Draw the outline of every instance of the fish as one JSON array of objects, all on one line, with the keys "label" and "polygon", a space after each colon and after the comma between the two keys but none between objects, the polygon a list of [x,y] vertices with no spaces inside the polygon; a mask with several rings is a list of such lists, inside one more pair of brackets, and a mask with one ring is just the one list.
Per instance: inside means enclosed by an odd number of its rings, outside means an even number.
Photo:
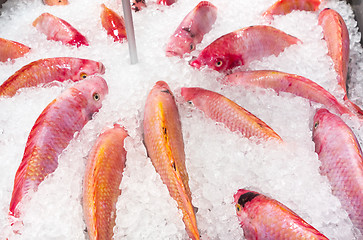
[{"label": "fish", "polygon": [[173,56],[177,56],[182,57],[185,53],[189,53],[195,50],[197,44],[201,42],[204,35],[210,31],[217,18],[217,9],[214,5],[207,1],[201,1],[192,11],[187,14],[175,31],[170,37],[166,47],[166,56],[170,57]]},{"label": "fish", "polygon": [[25,45],[15,41],[7,40],[9,39],[0,38],[0,62],[4,62],[18,58],[22,57],[29,52],[31,48]]},{"label": "fish", "polygon": [[76,82],[95,74],[105,74],[105,66],[100,62],[86,59],[67,57],[58,57],[54,58],[47,58],[34,61],[24,66],[3,82],[0,88],[0,97],[13,97],[19,89],[38,86],[42,84],[47,84],[56,81],[63,82],[69,80]]},{"label": "fish", "polygon": [[347,90],[347,81],[350,45],[349,34],[347,27],[343,19],[340,14],[336,11],[332,9],[327,8],[320,12],[318,19],[318,24],[322,27],[323,31],[323,35],[328,47],[328,54],[332,59],[334,68],[337,74],[337,81],[339,86],[343,89],[344,93],[344,100],[351,110],[362,116],[363,116],[363,110],[358,106],[354,103],[349,100]]},{"label": "fish", "polygon": [[146,5],[145,0],[132,0],[131,7],[135,12],[137,12],[141,10],[142,10],[142,8],[146,7]]},{"label": "fish", "polygon": [[272,19],[274,15],[285,15],[295,10],[310,11],[317,11],[321,2],[320,0],[278,0],[263,13],[263,16],[269,19]]},{"label": "fish", "polygon": [[108,129],[99,135],[89,155],[84,178],[83,195],[83,209],[88,235],[90,240],[103,239],[113,239],[113,229],[115,225],[116,213],[116,203],[121,193],[119,187],[122,180],[122,176],[126,161],[126,151],[124,147],[124,140],[128,135],[126,130],[120,124],[114,124],[113,128]]},{"label": "fish", "polygon": [[326,107],[341,115],[344,114],[348,114],[352,116],[356,116],[347,107],[342,104],[330,93],[322,87],[311,80],[301,76],[272,70],[257,70],[255,71],[242,71],[233,73],[225,76],[221,81],[223,84],[233,86],[242,86],[246,87],[253,86],[264,88],[270,88],[274,90],[278,93],[283,92],[287,92],[314,102],[322,104]]},{"label": "fish", "polygon": [[37,18],[33,21],[32,25],[40,32],[46,35],[48,40],[60,41],[62,44],[79,47],[83,45],[90,46],[85,36],[83,35],[66,21],[53,15],[49,13],[43,13]]},{"label": "fish", "polygon": [[151,90],[146,101],[144,113],[143,127],[144,143],[149,157],[156,171],[160,176],[163,182],[167,187],[172,198],[177,202],[178,208],[182,211],[184,224],[189,237],[194,240],[201,239],[197,228],[197,224],[190,190],[188,183],[189,179],[185,164],[185,156],[183,139],[180,119],[174,96],[166,82],[162,81],[158,81]]},{"label": "fish", "polygon": [[68,0],[43,0],[43,3],[46,5],[52,6],[57,5],[68,5],[69,1],[68,3]]},{"label": "fish", "polygon": [[108,87],[106,82],[101,76],[96,76],[77,83],[63,92],[44,109],[37,119],[29,134],[22,160],[19,167],[16,171],[13,190],[9,210],[9,215],[19,219],[22,214],[21,200],[31,192],[36,192],[37,188],[47,176],[55,171],[58,166],[58,157],[74,137],[75,133],[80,131],[83,127],[101,107],[104,99],[108,92]]},{"label": "fish", "polygon": [[175,3],[177,1],[175,0],[157,0],[157,4],[169,6]]},{"label": "fish", "polygon": [[278,201],[257,192],[244,189],[239,189],[234,196],[234,202],[238,219],[243,229],[246,240],[266,239],[283,240],[307,239],[316,240],[327,240],[329,239],[287,207]]},{"label": "fish", "polygon": [[342,208],[346,210],[354,226],[363,234],[363,160],[361,147],[355,135],[351,129],[341,118],[325,109],[320,109],[315,112],[313,131],[313,140],[315,144],[315,150],[321,163],[320,169],[320,173],[328,178],[332,189],[332,194],[336,196],[340,201]]},{"label": "fish", "polygon": [[107,34],[113,38],[115,43],[116,42],[122,42],[127,39],[126,33],[125,22],[122,16],[118,15],[117,13],[110,9],[105,6],[105,4],[101,4],[102,10],[100,18],[101,18],[101,23],[103,27],[107,32]]},{"label": "fish", "polygon": [[220,37],[203,49],[198,56],[190,62],[191,66],[199,69],[205,66],[219,72],[226,72],[238,66],[248,66],[249,63],[255,60],[260,60],[264,57],[272,55],[278,55],[290,46],[302,42],[297,38],[292,36],[271,26],[260,25],[256,25],[237,30]]},{"label": "fish", "polygon": [[238,131],[244,136],[248,138],[254,137],[260,139],[266,140],[273,139],[277,140],[278,142],[282,142],[281,137],[276,132],[260,119],[248,111],[231,100],[218,93],[201,88],[189,88],[183,87],[181,90],[181,94],[185,101],[193,103],[194,106],[203,111],[206,116],[220,123],[222,123],[233,132]]}]

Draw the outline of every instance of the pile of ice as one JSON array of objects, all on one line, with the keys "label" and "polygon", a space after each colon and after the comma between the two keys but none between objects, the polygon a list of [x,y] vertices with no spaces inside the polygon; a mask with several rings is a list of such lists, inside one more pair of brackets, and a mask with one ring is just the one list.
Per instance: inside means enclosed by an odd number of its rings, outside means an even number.
[{"label": "pile of ice", "polygon": [[[127,155],[127,164],[121,186],[122,194],[118,200],[115,239],[187,239],[180,213],[147,156],[142,140],[142,124],[144,104],[148,93],[154,84],[160,80],[166,81],[175,94],[183,128],[187,167],[193,199],[193,205],[199,209],[196,215],[202,239],[243,239],[243,232],[239,225],[232,202],[234,193],[240,188],[247,188],[261,192],[282,202],[331,239],[358,239],[356,232],[337,198],[333,196],[327,179],[319,174],[319,163],[311,137],[311,120],[317,106],[290,94],[277,94],[272,91],[257,89],[253,91],[222,86],[216,81],[220,74],[207,70],[199,71],[191,68],[185,59],[164,57],[166,41],[188,12],[198,4],[198,0],[181,0],[169,7],[156,5],[154,0],[146,1],[148,8],[133,14],[139,61],[137,65],[129,65],[128,44],[114,43],[101,26],[100,19],[101,3],[122,14],[121,2],[109,0],[101,1],[70,0],[69,6],[49,7],[43,5],[40,0],[6,1],[0,17],[0,36],[26,44],[32,48],[31,54],[12,63],[0,63],[1,83],[24,65],[41,58],[66,56],[87,58],[103,62],[106,67],[105,77],[110,90],[103,107],[76,137],[60,156],[58,169],[41,184],[30,200],[24,204],[24,211],[22,235],[14,236],[10,239],[86,239],[81,203],[83,178],[87,156],[96,138],[103,128],[118,122],[126,127],[130,136],[126,141]],[[20,163],[28,135],[36,119],[48,103],[68,86],[64,85],[47,88],[26,89],[12,98],[0,100],[0,239],[4,238],[10,231],[7,217],[15,173]],[[269,57],[251,64],[249,69],[273,69],[301,75],[318,83],[338,97],[341,93],[336,83],[332,61],[327,55],[327,46],[322,37],[322,29],[317,23],[317,13],[303,12],[294,12],[286,16],[276,17],[271,25],[301,39],[303,43],[290,47],[278,57]],[[216,124],[192,106],[182,101],[179,88],[197,86],[216,91],[235,101],[270,125],[286,142],[282,145],[272,142],[258,144],[226,129],[223,125]],[[217,21],[193,55],[220,36],[234,30],[256,24],[267,24],[260,15],[276,0],[239,1],[210,0],[218,9]],[[359,43],[360,37],[350,5],[337,1],[326,1],[320,8],[329,7],[341,13],[349,28],[351,43],[350,79],[349,88],[352,100],[363,107],[363,82],[359,77],[363,75],[362,49]],[[69,22],[88,38],[90,46],[77,48],[68,47],[56,42],[49,41],[31,25],[33,20],[44,12],[49,12]],[[363,131],[355,121],[345,118],[358,136],[362,145]]]}]

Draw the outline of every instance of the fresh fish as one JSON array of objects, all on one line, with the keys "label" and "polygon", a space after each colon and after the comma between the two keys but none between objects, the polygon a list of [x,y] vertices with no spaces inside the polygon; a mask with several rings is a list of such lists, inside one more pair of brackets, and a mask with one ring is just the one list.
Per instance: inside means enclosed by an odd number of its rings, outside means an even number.
[{"label": "fresh fish", "polygon": [[136,12],[140,11],[142,8],[146,7],[146,5],[145,0],[132,0],[132,9]]},{"label": "fresh fish", "polygon": [[235,67],[246,65],[255,60],[260,60],[264,57],[272,55],[279,55],[286,48],[292,45],[300,42],[300,40],[277,29],[269,26],[257,25],[240,29],[222,36],[203,49],[197,58],[191,61],[190,65],[199,69],[204,66],[207,66],[219,72],[224,72],[230,70]]},{"label": "fresh fish", "polygon": [[2,38],[0,38],[0,61],[2,62],[6,62],[6,61],[22,57],[23,56],[30,51],[30,47],[27,47],[26,45],[13,41]]},{"label": "fresh fish", "polygon": [[315,143],[315,150],[321,162],[320,170],[322,175],[326,175],[332,187],[332,192],[340,201],[342,206],[347,212],[352,222],[360,231],[363,235],[363,163],[362,150],[356,137],[350,128],[337,116],[324,109],[319,109],[314,116],[313,140]]},{"label": "fresh fish", "polygon": [[77,30],[66,21],[55,16],[49,13],[42,13],[38,18],[34,20],[33,25],[40,32],[46,35],[48,40],[60,41],[64,44],[69,45],[76,46],[78,47],[82,45],[89,46],[88,42],[85,36],[84,36]]},{"label": "fresh fish", "polygon": [[169,6],[175,3],[177,1],[175,0],[157,0],[157,4]]},{"label": "fresh fish", "polygon": [[319,14],[318,21],[321,26],[323,30],[323,35],[328,47],[328,55],[332,58],[333,62],[334,68],[338,76],[337,77],[338,84],[343,88],[345,94],[344,99],[346,103],[350,108],[350,109],[363,116],[363,110],[358,106],[349,100],[347,94],[347,89],[346,84],[348,68],[349,58],[349,35],[346,24],[340,14],[334,10],[326,8]]},{"label": "fresh fish", "polygon": [[83,128],[83,127],[102,106],[102,102],[108,92],[108,88],[105,80],[97,75],[91,78],[77,83],[72,87],[66,90],[50,103],[39,116],[30,132],[26,145],[23,157],[15,176],[13,192],[9,210],[9,214],[18,219],[21,215],[21,200],[31,191],[36,191],[39,185],[47,175],[55,171],[58,165],[58,157],[73,138],[75,133]]},{"label": "fresh fish", "polygon": [[322,104],[328,108],[333,110],[339,114],[345,114],[354,115],[348,108],[338,102],[336,98],[321,86],[308,79],[298,75],[275,71],[267,70],[259,70],[257,71],[243,71],[230,74],[224,77],[222,83],[227,85],[255,86],[265,88],[271,88],[277,92],[287,92],[308,99],[308,100]]},{"label": "fresh fish", "polygon": [[58,58],[49,58],[37,60],[26,65],[9,77],[0,87],[0,97],[12,97],[21,88],[37,86],[41,84],[46,84],[55,81],[63,82],[68,80],[77,81],[84,79],[88,76],[96,74],[105,74],[105,68],[103,64],[92,60],[67,57],[60,57]]},{"label": "fresh fish", "polygon": [[281,203],[273,199],[267,197],[257,192],[241,189],[234,195],[234,200],[236,208],[237,216],[243,229],[245,238],[249,240],[263,239],[268,240],[294,240],[299,239],[322,240],[327,240],[329,239],[305,221],[294,212]]},{"label": "fresh fish", "polygon": [[43,0],[43,3],[46,5],[52,6],[57,5],[68,5],[68,0]]},{"label": "fresh fish", "polygon": [[320,0],[279,0],[276,2],[263,13],[263,16],[271,19],[274,15],[285,15],[295,10],[312,11],[317,11],[321,2]]},{"label": "fresh fish", "polygon": [[202,41],[204,35],[210,31],[217,17],[217,9],[214,5],[207,1],[201,1],[191,12],[190,11],[177,28],[173,35],[169,39],[169,41],[166,47],[166,55],[170,57],[173,56],[177,56],[182,57],[185,53],[189,53],[195,49],[196,45]]},{"label": "fresh fish", "polygon": [[121,191],[119,188],[122,178],[122,174],[125,166],[126,156],[126,151],[124,148],[124,140],[128,135],[125,129],[116,123],[113,128],[107,130],[100,135],[96,141],[89,155],[84,179],[83,196],[83,210],[87,227],[87,231],[90,240],[103,239],[113,239],[113,229],[115,225],[116,213],[116,203]]},{"label": "fresh fish", "polygon": [[108,8],[103,4],[100,6],[102,7],[101,18],[101,23],[103,27],[107,32],[107,34],[113,37],[114,41],[122,42],[127,39],[126,34],[125,23],[123,17],[119,15],[115,12],[112,10]]},{"label": "fresh fish", "polygon": [[176,200],[178,207],[182,212],[183,216],[183,221],[186,227],[186,231],[191,239],[195,240],[200,238],[198,230],[190,191],[188,183],[189,180],[185,165],[185,159],[184,146],[180,120],[178,111],[174,97],[168,85],[162,81],[158,81],[148,95],[145,106],[144,117],[144,142],[149,156],[156,170],[160,175],[163,182],[167,187],[172,198]]},{"label": "fresh fish", "polygon": [[279,141],[282,141],[281,137],[272,129],[267,124],[234,102],[220,94],[215,92],[200,88],[181,88],[181,95],[184,97],[185,101],[191,102],[198,108],[204,112],[207,116],[216,121],[224,124],[232,131],[238,131],[242,133],[242,135],[248,138],[255,137],[266,140],[271,139],[275,139]]}]

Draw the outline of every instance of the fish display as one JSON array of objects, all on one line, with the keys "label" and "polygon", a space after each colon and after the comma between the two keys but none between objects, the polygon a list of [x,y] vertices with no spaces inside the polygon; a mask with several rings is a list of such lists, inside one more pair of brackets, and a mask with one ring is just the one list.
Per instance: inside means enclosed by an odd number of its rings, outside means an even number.
[{"label": "fish display", "polygon": [[200,239],[195,216],[190,189],[188,183],[189,179],[185,164],[185,160],[184,145],[181,126],[178,109],[176,105],[174,96],[166,82],[158,81],[152,89],[149,94],[146,101],[144,113],[143,127],[144,131],[144,143],[149,157],[156,170],[159,174],[163,182],[167,187],[172,198],[177,202],[178,208],[182,211],[184,224],[189,237],[194,240]]},{"label": "fish display", "polygon": [[107,34],[113,38],[115,42],[118,41],[118,42],[122,42],[127,39],[126,32],[125,23],[123,17],[119,15],[115,12],[112,10],[108,8],[103,4],[101,5],[102,9],[102,10],[100,18],[101,18],[101,23],[103,27],[107,32]]},{"label": "fish display", "polygon": [[71,25],[68,22],[49,13],[44,13],[34,20],[32,25],[40,32],[46,35],[48,40],[59,41],[66,45],[74,46],[79,47],[83,45],[90,46],[85,36],[83,35]]},{"label": "fish display", "polygon": [[18,42],[17,42],[2,38],[0,38],[0,62],[5,62],[9,60],[11,60],[22,57],[27,53],[30,51],[30,47],[27,46]]},{"label": "fish display", "polygon": [[294,212],[281,203],[276,200],[272,199],[257,192],[244,189],[239,189],[234,196],[234,204],[235,202],[237,216],[243,229],[245,238],[248,240],[263,239],[286,240],[304,239],[327,240],[329,239],[305,221]]},{"label": "fish display", "polygon": [[54,172],[58,165],[58,157],[74,137],[74,134],[82,129],[85,124],[92,118],[93,114],[101,108],[103,100],[108,92],[107,84],[105,80],[97,75],[93,77],[78,83],[63,92],[46,107],[35,122],[30,132],[26,145],[22,161],[15,175],[13,190],[9,210],[9,214],[16,218],[21,217],[21,200],[31,191],[36,191],[39,185],[50,173]]},{"label": "fish display", "polygon": [[221,82],[224,84],[234,86],[242,86],[246,87],[253,86],[264,88],[269,88],[275,90],[277,93],[282,92],[286,92],[291,93],[297,96],[302,97],[314,102],[322,104],[328,108],[333,110],[339,114],[345,114],[354,115],[347,107],[338,102],[338,100],[330,93],[322,87],[311,80],[298,75],[269,70],[259,70],[255,71],[242,71],[233,73],[225,76]]},{"label": "fish display", "polygon": [[332,192],[340,201],[342,206],[347,212],[352,222],[363,235],[363,162],[362,151],[358,141],[355,135],[348,125],[346,125],[342,119],[325,109],[319,109],[315,114],[314,118],[313,139],[315,146],[315,151],[318,155],[321,165],[320,170],[322,175],[326,175],[332,187]]},{"label": "fish display", "polygon": [[263,16],[269,18],[273,18],[273,15],[285,15],[295,10],[312,11],[317,11],[321,2],[320,0],[278,0],[263,13]]},{"label": "fish display", "polygon": [[295,37],[289,35],[282,31],[270,26],[260,25],[255,25],[237,30],[222,36],[214,41],[200,52],[197,58],[191,61],[190,65],[199,69],[206,66],[219,72],[225,72],[239,66],[247,65],[254,60],[260,60],[264,57],[272,55],[278,55],[288,47],[301,41]]},{"label": "fish display", "polygon": [[57,5],[68,5],[68,0],[43,0],[43,3],[46,5],[52,6]]},{"label": "fish display", "polygon": [[51,58],[41,59],[30,63],[24,66],[7,79],[0,87],[0,97],[13,97],[20,88],[33,87],[49,83],[55,81],[63,82],[68,80],[75,81],[83,80],[89,76],[96,74],[105,74],[105,66],[100,62],[87,59],[74,58],[70,57],[59,57],[57,58]]},{"label": "fish display", "polygon": [[238,131],[242,133],[242,135],[248,138],[254,137],[265,140],[274,139],[280,141],[282,141],[281,137],[271,128],[266,123],[231,100],[220,94],[215,92],[200,88],[185,88],[181,88],[181,94],[185,101],[192,102],[194,106],[201,110],[209,117],[217,122],[224,123],[226,127],[233,131]]},{"label": "fish display", "polygon": [[84,178],[83,197],[83,210],[87,228],[87,232],[90,240],[103,239],[113,239],[113,229],[115,225],[116,213],[116,203],[121,191],[119,188],[122,178],[123,171],[125,167],[126,157],[126,151],[124,147],[124,140],[128,135],[125,129],[118,124],[114,124],[113,128],[108,129],[99,135],[89,155]]},{"label": "fish display", "polygon": [[217,9],[214,5],[207,1],[201,1],[182,21],[173,34],[169,39],[168,43],[166,47],[166,56],[177,56],[182,57],[185,53],[189,53],[195,50],[197,44],[201,42],[204,35],[210,31],[217,17]]}]

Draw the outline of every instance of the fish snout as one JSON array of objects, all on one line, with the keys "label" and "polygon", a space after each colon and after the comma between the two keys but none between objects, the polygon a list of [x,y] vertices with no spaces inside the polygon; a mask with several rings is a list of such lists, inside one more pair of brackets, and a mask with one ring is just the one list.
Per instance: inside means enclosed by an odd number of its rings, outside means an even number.
[{"label": "fish snout", "polygon": [[200,69],[202,65],[200,61],[199,61],[197,57],[193,57],[189,62],[190,65],[195,68]]}]

